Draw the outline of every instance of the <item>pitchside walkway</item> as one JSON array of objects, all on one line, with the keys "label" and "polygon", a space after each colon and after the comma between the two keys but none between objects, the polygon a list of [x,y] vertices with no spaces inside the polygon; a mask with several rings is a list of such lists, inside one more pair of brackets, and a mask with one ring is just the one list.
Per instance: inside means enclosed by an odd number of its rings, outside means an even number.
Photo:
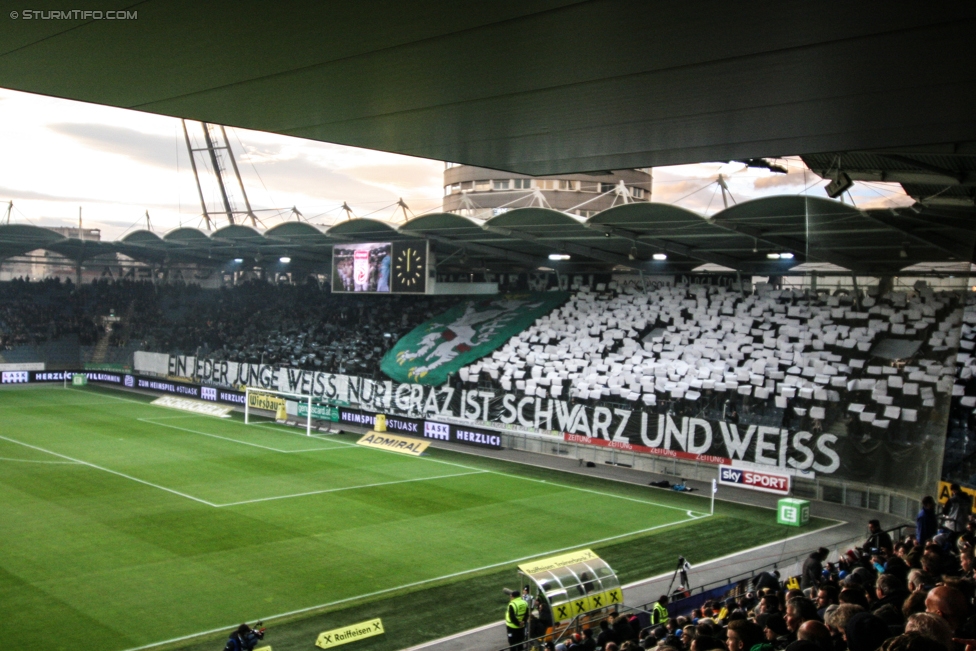
[{"label": "pitchside walkway", "polygon": [[[842,551],[867,538],[866,528],[868,519],[878,518],[885,528],[905,524],[904,520],[871,511],[824,502],[811,502],[811,515],[839,521],[828,528],[695,566],[690,573],[692,586],[713,583],[799,555],[805,555],[820,546]],[[515,450],[483,450],[461,445],[437,442],[436,446],[458,451],[614,480],[646,485],[652,481],[672,478],[622,467],[605,465],[592,468],[581,467],[576,459],[541,455]],[[504,624],[501,618],[495,623],[411,648],[407,651],[497,651],[506,645]],[[635,606],[651,603],[667,590],[672,573],[624,586],[625,604]],[[754,491],[720,488],[717,498],[774,508],[778,496]],[[688,481],[698,494],[707,496],[710,486],[702,482]],[[787,577],[792,562],[780,563],[780,573]],[[499,591],[498,613],[502,615],[505,605],[504,595]],[[692,550],[675,549],[675,561],[678,555]],[[775,520],[775,512],[770,510],[770,519]]]}]

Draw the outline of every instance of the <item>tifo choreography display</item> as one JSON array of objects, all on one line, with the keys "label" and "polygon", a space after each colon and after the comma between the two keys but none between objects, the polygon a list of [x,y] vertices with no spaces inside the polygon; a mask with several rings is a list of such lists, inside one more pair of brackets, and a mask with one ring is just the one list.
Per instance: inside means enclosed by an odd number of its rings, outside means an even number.
[{"label": "tifo choreography display", "polygon": [[[243,385],[309,395],[351,410],[446,423],[488,431],[560,438],[573,443],[714,464],[745,463],[789,473],[826,476],[901,489],[920,488],[940,472],[945,443],[944,423],[952,408],[949,433],[958,442],[945,455],[947,467],[957,478],[976,476],[970,457],[976,391],[953,383],[956,372],[965,383],[973,327],[961,292],[937,291],[925,285],[879,293],[876,288],[833,293],[781,290],[762,284],[747,293],[727,285],[610,285],[602,291],[550,292],[532,324],[507,330],[515,321],[504,301],[536,306],[532,294],[479,300],[396,296],[381,314],[350,296],[334,296],[314,289],[250,284],[216,292],[165,287],[148,291],[143,282],[93,287],[100,294],[136,297],[135,323],[142,324],[145,313],[183,339],[162,341],[147,324],[128,328],[130,336],[146,328],[134,361],[137,371],[179,388],[178,376],[228,397]],[[379,372],[387,362],[412,374],[403,384]],[[268,339],[269,347],[240,346],[249,336]],[[64,290],[46,283],[36,289],[52,296]],[[165,306],[175,300],[182,306],[176,321]],[[29,284],[13,293],[18,300],[30,294]],[[343,329],[343,320],[367,325]],[[473,351],[485,356],[468,362]]]}]

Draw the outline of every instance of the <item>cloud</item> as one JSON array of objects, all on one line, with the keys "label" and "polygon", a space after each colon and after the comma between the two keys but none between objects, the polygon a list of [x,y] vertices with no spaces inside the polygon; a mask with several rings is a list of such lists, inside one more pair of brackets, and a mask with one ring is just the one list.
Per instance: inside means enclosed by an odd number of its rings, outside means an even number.
[{"label": "cloud", "polygon": [[767,176],[758,177],[753,180],[753,188],[758,191],[774,188],[789,187],[796,187],[801,189],[818,178],[813,173],[805,174],[802,172],[794,172],[785,174],[770,174]]},{"label": "cloud", "polygon": [[710,178],[706,177],[666,183],[655,183],[652,194],[654,201],[663,202],[675,202],[681,198],[694,193],[703,194],[707,196],[705,188],[714,184],[715,178]]},{"label": "cloud", "polygon": [[[345,173],[337,172],[302,158],[256,162],[254,166],[272,197],[283,193],[296,193],[308,196],[355,203],[389,199],[394,202],[397,198],[391,193],[361,181]],[[242,176],[246,176],[255,170],[241,169]]]},{"label": "cloud", "polygon": [[424,165],[404,163],[399,164],[351,167],[343,171],[365,182],[408,189],[412,191],[432,186],[439,189],[443,182],[442,164],[436,163],[429,165]]},{"label": "cloud", "polygon": [[[72,196],[40,192],[29,190],[17,189],[0,186],[0,209],[4,208],[3,204],[10,199],[16,207],[19,201],[43,201],[61,203],[91,205],[89,204],[120,206],[131,206],[130,202],[90,196]],[[179,209],[180,203],[175,202],[143,202],[139,204],[138,210],[161,210],[174,211]]]},{"label": "cloud", "polygon": [[164,136],[149,134],[132,129],[102,124],[55,123],[48,125],[48,129],[56,133],[73,139],[85,147],[126,157],[135,162],[173,170],[177,164],[177,151],[181,152],[180,156],[185,156],[185,144]]}]

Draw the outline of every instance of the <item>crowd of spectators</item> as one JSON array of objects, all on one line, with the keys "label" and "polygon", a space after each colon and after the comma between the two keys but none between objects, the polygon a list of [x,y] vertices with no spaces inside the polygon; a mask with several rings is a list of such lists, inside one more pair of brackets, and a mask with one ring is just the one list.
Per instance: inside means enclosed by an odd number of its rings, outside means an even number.
[{"label": "crowd of spectators", "polygon": [[[870,448],[876,439],[917,446],[924,424],[953,397],[949,435],[960,442],[949,450],[963,482],[976,474],[976,305],[964,313],[960,293],[935,291],[921,283],[915,290],[878,293],[874,287],[860,294],[780,290],[761,285],[751,294],[712,285],[629,287],[611,285],[602,291],[576,291],[565,305],[543,317],[491,355],[461,369],[453,381],[460,385],[486,385],[508,392],[722,420],[745,425],[779,426],[791,430],[840,432]],[[105,334],[105,317],[113,314],[121,320],[111,332],[110,344],[152,351],[378,378],[381,357],[406,332],[458,302],[456,297],[335,295],[317,285],[278,285],[257,281],[213,291],[194,285],[108,280],[79,286],[56,280],[0,282],[0,349],[41,343],[75,333],[81,346],[92,346]]]},{"label": "crowd of spectators", "polygon": [[38,282],[16,281],[0,283],[0,347],[32,346],[76,334],[81,346],[94,346],[112,324],[109,345],[172,354],[191,354],[214,359],[379,377],[379,359],[403,334],[456,303],[457,298],[397,295],[393,296],[362,296],[333,294],[315,284],[299,285],[253,282],[220,289],[204,289],[197,285],[157,284],[148,281],[108,280],[80,285],[54,279]]},{"label": "crowd of spectators", "polygon": [[968,296],[961,329],[961,339],[957,356],[956,377],[948,423],[944,474],[949,481],[956,481],[969,485],[976,485],[976,296]]},{"label": "crowd of spectators", "polygon": [[[106,325],[103,317],[123,315],[132,305],[134,310],[145,303],[154,293],[151,284],[129,281],[97,281],[79,286],[68,280],[54,278],[35,282],[19,279],[0,283],[0,350],[9,350],[17,346],[33,346],[60,339],[68,335],[76,335],[81,346],[93,346],[106,331]],[[121,344],[120,332],[114,333],[116,346]]]},{"label": "crowd of spectators", "polygon": [[736,595],[708,602],[690,612],[678,612],[680,602],[671,602],[672,615],[666,623],[647,625],[637,612],[614,613],[589,630],[576,630],[559,643],[536,641],[538,646],[559,651],[621,651],[647,649],[662,651],[957,651],[972,651],[976,646],[976,562],[974,558],[976,524],[970,516],[972,503],[964,496],[959,498],[966,509],[957,512],[955,522],[944,521],[942,529],[936,527],[937,517],[935,501],[927,497],[913,534],[895,540],[874,521],[870,523],[866,542],[843,553],[835,562],[827,562],[828,549],[818,549],[804,562],[799,587],[789,588],[777,576],[763,571]]},{"label": "crowd of spectators", "polygon": [[134,332],[144,343],[143,350],[173,354],[191,354],[214,360],[279,366],[376,378],[380,377],[379,362],[388,349],[402,336],[421,323],[452,306],[457,298],[398,295],[390,296],[361,296],[331,293],[315,284],[301,285],[275,285],[257,281],[213,291],[177,286],[161,286],[151,317],[135,328]]},{"label": "crowd of spectators", "polygon": [[864,441],[878,437],[906,442],[916,428],[910,424],[925,420],[934,408],[947,406],[951,394],[963,307],[959,292],[937,292],[921,283],[915,290],[878,293],[875,286],[862,294],[780,290],[761,285],[753,294],[707,285],[609,288],[602,292],[581,291],[490,356],[459,371],[459,379],[470,384],[491,384],[507,391],[603,404],[651,408],[663,412],[818,432],[840,422]]}]

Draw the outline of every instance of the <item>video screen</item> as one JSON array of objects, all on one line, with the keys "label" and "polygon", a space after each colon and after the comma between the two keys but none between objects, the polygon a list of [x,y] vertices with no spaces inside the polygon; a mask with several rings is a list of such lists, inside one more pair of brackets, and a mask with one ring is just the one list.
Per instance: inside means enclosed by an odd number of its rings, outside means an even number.
[{"label": "video screen", "polygon": [[332,288],[333,292],[372,293],[389,293],[391,289],[392,243],[380,243],[336,244],[333,248],[333,269]]},{"label": "video screen", "polygon": [[427,289],[429,250],[426,240],[403,240],[398,242],[337,244],[333,246],[332,291],[338,293],[398,293],[425,294]]}]

